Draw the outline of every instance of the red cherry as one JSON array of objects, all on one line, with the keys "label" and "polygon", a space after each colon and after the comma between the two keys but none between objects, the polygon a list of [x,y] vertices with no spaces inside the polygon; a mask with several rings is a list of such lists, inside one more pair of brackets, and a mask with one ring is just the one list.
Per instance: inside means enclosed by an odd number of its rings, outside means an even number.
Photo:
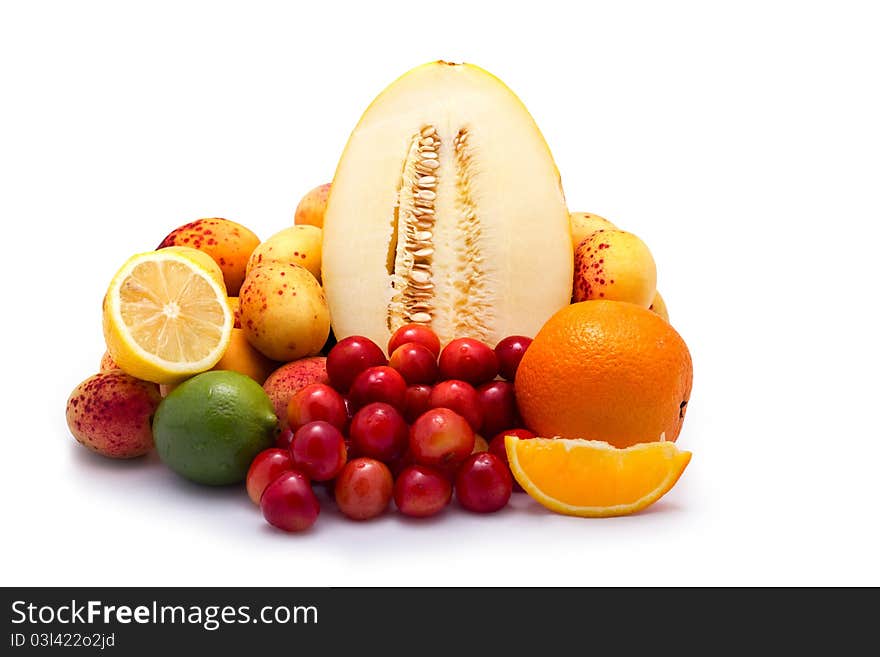
[{"label": "red cherry", "polygon": [[287,449],[269,448],[259,453],[252,461],[246,476],[246,489],[249,497],[256,505],[260,505],[260,499],[266,487],[283,472],[293,469],[293,462]]},{"label": "red cherry", "polygon": [[408,384],[430,384],[436,382],[438,371],[437,358],[429,349],[418,343],[411,342],[402,345],[393,352],[389,361],[389,365],[400,373]]},{"label": "red cherry", "polygon": [[351,441],[358,453],[387,463],[400,457],[408,447],[409,428],[403,417],[394,407],[382,402],[374,402],[363,407],[355,415],[351,423],[350,432]]},{"label": "red cherry", "polygon": [[408,386],[405,395],[404,410],[403,414],[406,421],[410,423],[414,422],[420,415],[431,408],[429,402],[432,389],[431,386],[420,384]]},{"label": "red cherry", "polygon": [[290,450],[293,462],[302,472],[315,481],[324,481],[332,479],[339,473],[346,462],[347,454],[344,438],[338,428],[324,421],[315,421],[304,425],[296,430]]},{"label": "red cherry", "polygon": [[320,505],[312,489],[308,479],[302,472],[292,470],[283,473],[267,486],[260,499],[260,505],[264,518],[272,525],[286,531],[293,532],[302,531],[311,527],[316,521],[320,511]]},{"label": "red cherry", "polygon": [[369,458],[358,458],[348,462],[336,479],[334,490],[335,500],[341,512],[348,517],[355,520],[365,520],[373,518],[384,512],[392,498],[393,480],[391,473],[387,466],[379,461]]},{"label": "red cherry", "polygon": [[294,430],[288,426],[281,430],[276,437],[276,447],[282,449],[287,450],[289,447],[294,435]]},{"label": "red cherry", "polygon": [[392,461],[387,464],[395,480],[403,470],[407,467],[415,464],[415,461],[410,450],[408,448],[401,457]]},{"label": "red cherry", "polygon": [[[489,441],[488,452],[496,456],[509,468],[509,463],[504,440],[506,435],[513,435],[522,440],[531,439],[535,437],[534,433],[527,429],[521,428],[514,428],[501,431]],[[522,488],[514,478],[513,483],[513,488],[514,492],[523,492]]]},{"label": "red cherry", "polygon": [[332,386],[342,394],[347,394],[354,380],[358,375],[369,367],[387,365],[387,359],[381,348],[368,338],[361,336],[350,336],[338,342],[328,353],[326,364],[327,373]]},{"label": "red cherry", "polygon": [[[442,464],[436,464],[429,466],[435,471],[442,475],[453,485],[462,462],[452,461]],[[395,478],[407,467],[413,465],[417,465],[411,451],[407,450],[403,456],[393,461],[388,464],[391,471]]]},{"label": "red cherry", "polygon": [[361,456],[363,455],[358,452],[350,437],[345,437],[345,444],[347,456],[349,461]]},{"label": "red cherry", "polygon": [[458,380],[448,380],[434,385],[429,398],[429,407],[434,408],[447,408],[454,411],[466,419],[474,432],[480,431],[483,421],[483,413],[478,393],[469,383]]},{"label": "red cherry", "polygon": [[418,418],[410,429],[409,448],[415,461],[420,464],[441,466],[450,463],[460,463],[472,452],[475,440],[473,431],[467,421],[460,415],[446,408],[436,408],[428,411]]},{"label": "red cherry", "polygon": [[460,467],[455,483],[456,496],[463,509],[479,513],[489,513],[497,511],[506,505],[511,495],[513,482],[508,466],[493,454],[485,452],[471,455]]},{"label": "red cherry", "polygon": [[498,361],[500,375],[505,379],[509,381],[514,381],[516,372],[526,350],[532,342],[532,339],[525,336],[516,335],[507,337],[502,340],[496,345],[495,350]]},{"label": "red cherry", "polygon": [[494,379],[498,373],[498,361],[495,352],[486,344],[477,340],[469,338],[458,338],[450,342],[442,351],[439,358],[439,368],[442,379],[459,379],[476,386]]},{"label": "red cherry", "polygon": [[418,343],[423,345],[433,354],[435,358],[440,354],[441,346],[439,339],[434,331],[428,327],[420,324],[411,323],[403,326],[396,330],[389,340],[388,347],[388,353],[392,354],[402,345],[408,343]]},{"label": "red cherry", "polygon": [[389,404],[402,411],[404,406],[406,391],[406,383],[400,373],[388,366],[377,366],[366,369],[357,376],[352,384],[349,394],[350,401],[353,408],[357,410],[372,402],[383,402]]},{"label": "red cherry", "polygon": [[407,516],[421,518],[432,516],[443,510],[448,504],[451,499],[452,491],[452,485],[448,479],[434,469],[421,465],[413,465],[404,469],[400,474],[394,484],[393,493],[395,502],[400,512]]},{"label": "red cherry", "polygon": [[299,391],[291,398],[288,404],[288,418],[289,426],[295,430],[304,425],[316,421],[325,421],[335,426],[341,430],[345,428],[348,420],[344,399],[336,390],[326,384],[310,384]]},{"label": "red cherry", "polygon": [[483,417],[482,427],[480,431],[484,436],[492,436],[506,427],[511,427],[521,424],[514,391],[514,384],[507,381],[493,381],[480,386],[477,390],[479,402]]}]

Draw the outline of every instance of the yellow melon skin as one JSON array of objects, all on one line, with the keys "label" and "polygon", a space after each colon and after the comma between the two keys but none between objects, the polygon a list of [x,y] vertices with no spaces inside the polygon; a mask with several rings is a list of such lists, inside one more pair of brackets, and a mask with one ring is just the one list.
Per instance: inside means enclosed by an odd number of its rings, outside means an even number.
[{"label": "yellow melon skin", "polygon": [[337,167],[324,220],[322,278],[336,337],[365,335],[384,347],[393,331],[410,321],[433,327],[444,344],[457,337],[476,337],[492,345],[509,334],[534,335],[548,318],[571,300],[573,253],[570,221],[556,166],[541,133],[523,104],[500,80],[474,65],[433,62],[410,71],[384,90],[367,109],[352,134]]}]

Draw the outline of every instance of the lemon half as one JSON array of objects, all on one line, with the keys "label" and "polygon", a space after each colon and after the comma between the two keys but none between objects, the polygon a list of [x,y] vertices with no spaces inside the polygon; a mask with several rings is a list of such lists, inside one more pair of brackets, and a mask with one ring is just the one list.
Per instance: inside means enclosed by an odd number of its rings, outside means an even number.
[{"label": "lemon half", "polygon": [[111,356],[121,369],[134,377],[158,383],[173,383],[213,367],[223,355],[231,339],[233,318],[225,290],[212,271],[190,258],[170,250],[164,249],[135,255],[128,260],[113,277],[103,302],[103,326],[106,343]]}]

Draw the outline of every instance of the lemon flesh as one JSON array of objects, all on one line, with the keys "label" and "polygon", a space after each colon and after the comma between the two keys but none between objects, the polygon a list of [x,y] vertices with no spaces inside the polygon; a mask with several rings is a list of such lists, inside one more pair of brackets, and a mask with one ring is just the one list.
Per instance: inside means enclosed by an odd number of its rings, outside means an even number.
[{"label": "lemon flesh", "polygon": [[159,251],[134,256],[118,272],[111,283],[104,301],[104,332],[109,352],[120,368],[135,377],[159,383],[172,383],[209,369],[220,360],[230,340],[233,318],[224,289],[210,271],[180,254]]}]

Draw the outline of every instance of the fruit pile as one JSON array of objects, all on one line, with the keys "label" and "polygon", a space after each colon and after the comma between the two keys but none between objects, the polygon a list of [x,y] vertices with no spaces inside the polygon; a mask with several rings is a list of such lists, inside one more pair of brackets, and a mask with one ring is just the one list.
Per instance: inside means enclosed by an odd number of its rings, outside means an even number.
[{"label": "fruit pile", "polygon": [[103,300],[103,330],[107,348],[97,373],[76,387],[67,402],[67,423],[77,441],[110,458],[135,458],[155,449],[162,461],[179,475],[206,486],[242,485],[269,523],[287,531],[302,531],[316,522],[324,490],[345,516],[359,521],[374,518],[393,506],[411,518],[434,516],[454,499],[467,511],[490,514],[506,506],[513,492],[523,491],[552,511],[577,516],[625,515],[647,507],[673,487],[691,458],[675,446],[690,397],[693,370],[687,346],[670,324],[651,252],[639,238],[597,215],[567,211],[552,156],[527,110],[500,81],[474,66],[436,62],[416,69],[396,81],[371,104],[352,134],[332,182],[309,191],[296,208],[294,223],[263,241],[243,225],[223,218],[199,219],[171,231],[154,250],[131,256],[112,278]]}]

